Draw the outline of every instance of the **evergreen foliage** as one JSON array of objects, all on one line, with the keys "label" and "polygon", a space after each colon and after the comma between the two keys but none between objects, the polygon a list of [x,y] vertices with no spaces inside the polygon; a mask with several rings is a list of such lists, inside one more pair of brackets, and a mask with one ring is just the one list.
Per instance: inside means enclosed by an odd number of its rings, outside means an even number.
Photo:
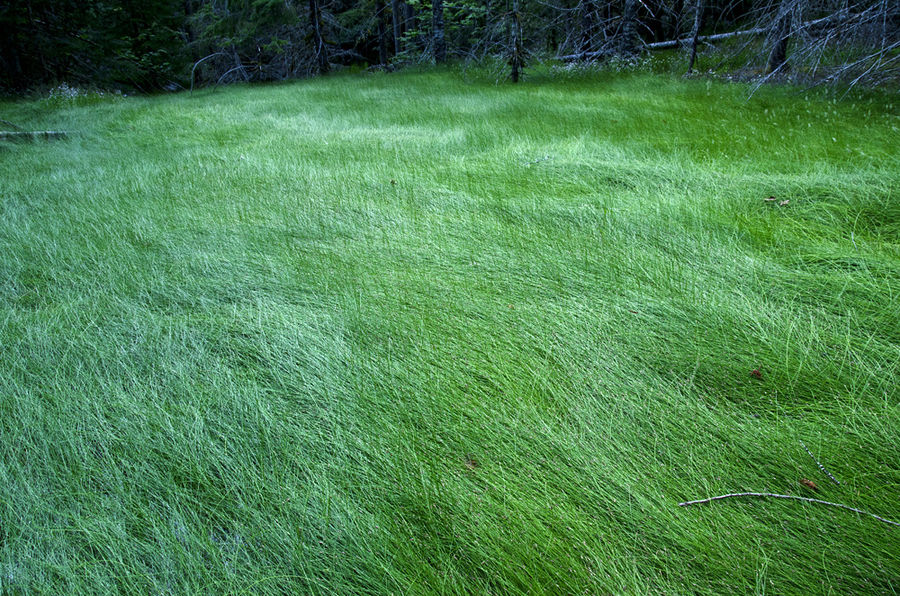
[{"label": "evergreen foliage", "polygon": [[812,80],[895,84],[900,74],[900,3],[881,0],[862,0],[852,5],[838,0],[714,0],[708,3],[679,0],[562,0],[555,2],[527,0],[121,0],[13,0],[0,6],[0,87],[14,91],[61,83],[147,91],[206,83],[277,80],[328,72],[335,65],[393,68],[418,63],[500,58],[509,65],[513,80],[530,61],[563,56],[570,61],[616,58],[630,61],[657,42],[671,41],[666,47],[689,46],[693,23],[704,23],[702,34],[744,35],[722,63],[741,68],[743,75],[777,79],[787,76]]}]

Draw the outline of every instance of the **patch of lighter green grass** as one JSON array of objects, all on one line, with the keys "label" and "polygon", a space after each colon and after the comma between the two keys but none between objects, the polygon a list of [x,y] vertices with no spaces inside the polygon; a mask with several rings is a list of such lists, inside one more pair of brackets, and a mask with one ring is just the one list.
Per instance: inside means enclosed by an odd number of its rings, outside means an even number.
[{"label": "patch of lighter green grass", "polygon": [[[748,101],[746,87],[633,75],[564,81],[540,76],[517,87],[463,81],[450,73],[345,77],[70,106],[23,102],[0,105],[0,116],[28,127],[78,131],[68,142],[0,146],[0,590],[12,593],[187,592],[292,593],[893,593],[900,587],[898,529],[840,510],[794,502],[745,500],[684,509],[677,502],[735,491],[765,491],[818,497],[899,519],[900,216],[897,118],[889,99],[837,103],[764,88]],[[801,439],[842,483],[833,485],[799,445]],[[821,487],[815,495],[798,483],[804,477]]]}]

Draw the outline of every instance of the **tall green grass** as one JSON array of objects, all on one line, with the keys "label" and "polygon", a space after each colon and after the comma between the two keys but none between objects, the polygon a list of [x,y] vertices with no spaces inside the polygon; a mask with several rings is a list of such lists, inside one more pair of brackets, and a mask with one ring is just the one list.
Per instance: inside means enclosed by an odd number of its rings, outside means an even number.
[{"label": "tall green grass", "polygon": [[[762,89],[749,101],[746,87],[647,76],[541,77],[512,88],[440,73],[344,77],[160,97],[1,104],[0,117],[30,128],[77,131],[68,142],[0,145],[0,593],[547,594],[896,593],[900,588],[900,530],[869,517],[801,502],[747,499],[679,509],[678,502],[740,490],[785,493],[839,502],[900,521],[900,119],[890,98],[838,103],[784,89]],[[841,484],[832,484],[798,443],[802,440]]]}]

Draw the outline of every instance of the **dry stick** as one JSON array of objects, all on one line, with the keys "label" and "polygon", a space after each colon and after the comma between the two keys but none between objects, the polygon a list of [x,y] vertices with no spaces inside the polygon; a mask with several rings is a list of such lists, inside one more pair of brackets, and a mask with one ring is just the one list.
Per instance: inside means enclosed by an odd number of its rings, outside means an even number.
[{"label": "dry stick", "polygon": [[[840,482],[830,473],[824,467],[815,456],[814,456],[803,442],[802,440],[799,440],[800,444],[808,454],[815,462],[818,466],[820,470],[832,480],[835,484],[840,485]],[[855,241],[854,244],[855,247]]]},{"label": "dry stick", "polygon": [[0,119],[0,123],[1,123],[15,130],[19,131],[23,131],[24,129],[11,122],[4,119]]},{"label": "dry stick", "polygon": [[870,516],[885,523],[900,527],[900,523],[885,519],[877,515],[855,508],[846,505],[810,498],[797,496],[768,493],[745,492],[743,493],[733,493],[712,497],[705,499],[684,502],[677,504],[681,507],[707,503],[728,498],[741,497],[762,497],[798,500],[806,502],[822,504],[844,509],[861,514]]}]

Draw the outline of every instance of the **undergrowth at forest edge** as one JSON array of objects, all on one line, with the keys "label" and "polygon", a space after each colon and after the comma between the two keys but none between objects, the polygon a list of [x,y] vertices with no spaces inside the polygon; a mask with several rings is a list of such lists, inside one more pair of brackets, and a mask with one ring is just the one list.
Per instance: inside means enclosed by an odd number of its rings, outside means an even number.
[{"label": "undergrowth at forest edge", "polygon": [[[897,109],[887,99],[833,102],[783,89],[762,89],[748,101],[746,87],[648,76],[536,77],[514,89],[438,73],[340,77],[158,97],[0,104],[0,117],[29,129],[76,131],[65,141],[0,145],[0,591],[7,593],[528,593],[893,593],[900,589],[900,535],[895,527],[843,510],[790,500],[734,499],[681,509],[678,502],[743,491],[790,494],[840,503],[896,520],[900,517],[900,219]],[[800,440],[837,481],[824,476]]]}]

